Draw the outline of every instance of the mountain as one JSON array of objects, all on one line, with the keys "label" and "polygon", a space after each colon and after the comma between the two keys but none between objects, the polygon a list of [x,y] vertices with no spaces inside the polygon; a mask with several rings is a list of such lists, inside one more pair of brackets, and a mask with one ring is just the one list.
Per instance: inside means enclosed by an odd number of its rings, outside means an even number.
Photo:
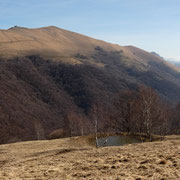
[{"label": "mountain", "polygon": [[154,52],[150,52],[153,54],[159,57],[160,57],[169,63],[177,67],[178,68],[180,68],[180,62],[172,58],[165,58],[161,57],[158,53]]},{"label": "mountain", "polygon": [[[14,27],[7,30],[0,30],[0,129],[0,143],[4,143],[18,141],[26,140],[45,139],[57,136],[70,136],[77,135],[81,133],[89,133],[94,131],[94,127],[92,115],[92,106],[97,103],[101,104],[103,108],[107,112],[111,109],[113,97],[121,90],[128,89],[137,89],[139,85],[145,85],[154,88],[159,94],[163,98],[173,103],[178,102],[180,98],[180,68],[176,67],[165,61],[161,57],[132,46],[121,46],[94,39],[83,35],[61,29],[56,27],[51,26],[37,29],[31,29],[20,27]],[[99,109],[99,128],[103,130],[108,117],[104,117]]]},{"label": "mountain", "polygon": [[[172,62],[172,64],[180,68],[180,62]],[[170,63],[171,63],[171,62],[170,61]]]},{"label": "mountain", "polygon": [[169,63],[174,65],[175,66],[180,68],[180,61],[174,60],[176,59],[169,58],[167,59],[166,57],[166,61],[170,62]]}]

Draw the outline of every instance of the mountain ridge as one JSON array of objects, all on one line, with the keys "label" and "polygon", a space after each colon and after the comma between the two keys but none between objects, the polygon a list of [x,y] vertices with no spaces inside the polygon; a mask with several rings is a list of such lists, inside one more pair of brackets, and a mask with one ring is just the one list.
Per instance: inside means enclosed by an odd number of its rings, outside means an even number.
[{"label": "mountain ridge", "polygon": [[[88,36],[83,35],[70,31],[65,30],[54,26],[49,26],[42,28],[32,28],[32,29],[21,27],[17,27],[11,28],[7,30],[0,30],[1,45],[0,50],[0,56],[11,57],[34,54],[41,55],[45,57],[52,57],[59,61],[58,55],[59,56],[63,55],[68,57],[73,56],[78,53],[88,56],[93,53],[94,49],[98,46],[102,47],[105,51],[123,51],[126,56],[130,57],[136,61],[140,61],[142,64],[144,60],[145,61],[144,57],[140,57],[136,54],[142,54],[146,53],[146,56],[151,56],[150,53],[136,47],[132,46],[122,46],[95,39]],[[162,61],[162,58],[154,56],[154,60],[158,61]],[[175,66],[171,66],[171,67],[180,72],[180,68],[176,68]],[[2,39],[6,40],[3,43]],[[7,49],[10,51],[6,52],[6,50]]]}]

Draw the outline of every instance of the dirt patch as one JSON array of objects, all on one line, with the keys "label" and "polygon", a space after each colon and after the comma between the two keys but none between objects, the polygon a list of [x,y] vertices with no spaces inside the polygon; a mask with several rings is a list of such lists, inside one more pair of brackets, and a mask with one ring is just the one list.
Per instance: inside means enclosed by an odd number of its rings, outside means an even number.
[{"label": "dirt patch", "polygon": [[8,161],[6,160],[0,160],[0,168],[4,166]]}]

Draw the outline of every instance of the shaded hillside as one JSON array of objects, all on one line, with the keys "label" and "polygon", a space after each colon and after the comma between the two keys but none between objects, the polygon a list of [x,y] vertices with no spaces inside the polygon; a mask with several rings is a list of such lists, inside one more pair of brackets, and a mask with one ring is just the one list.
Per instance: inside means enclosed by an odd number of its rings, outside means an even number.
[{"label": "shaded hillside", "polygon": [[[57,28],[51,27],[37,29],[17,28],[18,27],[5,31],[0,30],[0,57],[0,129],[0,143],[5,143],[15,141],[38,139],[47,139],[54,131],[63,132],[63,136],[78,135],[82,133],[89,133],[94,131],[94,123],[92,117],[92,107],[96,102],[103,104],[103,108],[111,109],[113,97],[121,90],[130,89],[137,89],[138,86],[143,84],[154,88],[163,98],[172,102],[176,102],[180,100],[180,74],[176,68],[166,63],[163,59],[152,54],[131,46],[123,47],[111,44]],[[103,131],[103,125],[108,120],[105,118],[100,118]]]},{"label": "shaded hillside", "polygon": [[[126,67],[124,63],[120,62],[122,57],[114,53],[104,55],[97,53],[93,58],[105,63],[108,58],[110,58],[112,62],[104,67],[97,67],[91,64],[87,63],[77,65],[73,65],[54,62],[49,60],[45,60],[37,56],[32,56],[24,58],[18,58],[5,61],[1,60],[0,76],[1,78],[0,84],[1,114],[1,123],[0,125],[2,130],[0,135],[2,143],[15,140],[42,139],[46,139],[52,131],[61,128],[67,131],[67,136],[70,136],[70,127],[69,123],[77,124],[81,119],[86,119],[84,123],[93,126],[93,122],[88,119],[88,113],[91,109],[92,104],[98,101],[108,107],[111,105],[112,97],[122,89],[136,89],[138,85],[142,83],[156,88],[163,97],[168,97],[168,99],[175,99],[180,97],[180,90],[178,86],[172,82],[165,79],[159,79],[161,74],[158,74],[150,70],[145,72],[138,71],[135,67]],[[77,125],[77,129],[74,130],[74,136],[80,133],[80,127]],[[84,130],[87,134],[90,130],[85,126]]]}]

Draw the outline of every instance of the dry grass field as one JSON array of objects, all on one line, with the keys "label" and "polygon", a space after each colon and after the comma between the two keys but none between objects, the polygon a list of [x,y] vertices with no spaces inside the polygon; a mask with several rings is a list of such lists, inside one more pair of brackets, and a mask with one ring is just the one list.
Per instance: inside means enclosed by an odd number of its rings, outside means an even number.
[{"label": "dry grass field", "polygon": [[2,145],[0,147],[0,180],[9,179],[39,179],[37,180],[46,179],[60,179],[64,180],[71,179],[101,179],[138,180],[180,180],[180,140],[176,137],[170,136],[164,141],[150,142],[137,144],[133,144],[117,147],[112,147],[96,148],[89,144],[87,138],[79,137],[69,138],[47,141],[33,141]]}]

